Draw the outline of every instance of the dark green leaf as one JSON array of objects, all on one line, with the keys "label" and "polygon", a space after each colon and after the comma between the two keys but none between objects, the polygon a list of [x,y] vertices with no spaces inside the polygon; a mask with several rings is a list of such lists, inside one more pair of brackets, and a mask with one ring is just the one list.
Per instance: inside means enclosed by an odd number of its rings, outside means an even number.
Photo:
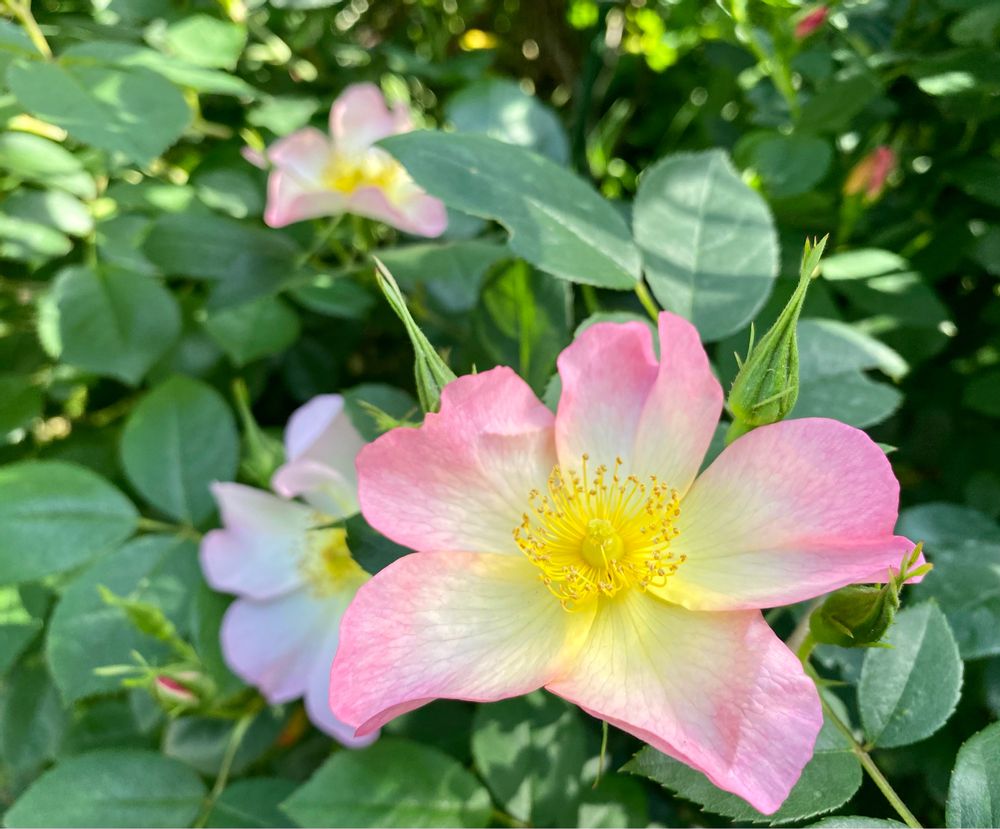
[{"label": "dark green leaf", "polygon": [[285,302],[275,297],[261,297],[246,304],[224,309],[210,314],[204,325],[210,336],[227,354],[238,367],[260,358],[280,353],[292,345],[298,338],[301,330],[298,316]]},{"label": "dark green leaf", "polygon": [[1000,723],[994,723],[966,741],[959,751],[951,779],[946,807],[946,826],[951,827],[987,827],[1000,826]]},{"label": "dark green leaf", "polygon": [[296,826],[278,807],[297,787],[297,783],[287,779],[258,777],[238,780],[227,786],[214,805],[205,825],[211,829],[222,829],[244,827],[255,827],[279,829]]}]

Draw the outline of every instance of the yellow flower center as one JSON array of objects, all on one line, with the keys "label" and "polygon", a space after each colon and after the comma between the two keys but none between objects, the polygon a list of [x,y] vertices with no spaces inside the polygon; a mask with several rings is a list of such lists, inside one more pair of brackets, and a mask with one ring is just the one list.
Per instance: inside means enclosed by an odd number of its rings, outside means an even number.
[{"label": "yellow flower center", "polygon": [[394,198],[398,190],[410,180],[404,168],[389,154],[378,148],[371,148],[363,153],[356,155],[350,155],[334,150],[321,176],[325,187],[348,196],[363,187],[375,187],[385,192],[390,199]]},{"label": "yellow flower center", "polygon": [[582,455],[582,473],[565,472],[557,465],[549,476],[546,493],[529,492],[530,510],[513,532],[517,545],[541,571],[540,578],[567,610],[574,610],[601,596],[611,596],[628,587],[663,586],[687,557],[671,552],[671,544],[678,532],[674,524],[680,513],[678,494],[651,475],[647,482],[621,472],[622,460],[618,457],[612,470],[601,464],[590,477],[587,467],[589,455]]},{"label": "yellow flower center", "polygon": [[311,591],[321,598],[345,590],[360,587],[370,576],[352,557],[346,541],[347,534],[345,529],[337,527],[320,527],[307,531],[300,567]]}]

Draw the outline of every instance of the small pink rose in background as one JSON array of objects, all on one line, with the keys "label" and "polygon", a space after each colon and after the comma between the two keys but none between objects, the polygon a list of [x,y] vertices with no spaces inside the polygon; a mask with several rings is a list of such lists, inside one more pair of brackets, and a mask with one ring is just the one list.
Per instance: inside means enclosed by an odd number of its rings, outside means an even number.
[{"label": "small pink rose in background", "polygon": [[389,110],[378,87],[370,83],[349,85],[331,106],[328,135],[313,127],[305,127],[275,142],[262,153],[247,147],[243,156],[258,167],[271,168],[264,221],[274,228],[313,218],[351,213],[384,222],[408,233],[430,237],[440,236],[447,227],[447,214],[444,205],[417,186],[402,166],[385,151],[373,145],[380,139],[412,129],[408,111],[401,104]]},{"label": "small pink rose in background", "polygon": [[866,200],[873,201],[879,197],[883,191],[889,176],[895,168],[897,163],[896,155],[890,147],[882,145],[876,148],[853,167],[845,181],[843,190],[846,195],[852,195],[863,194]]},{"label": "small pink rose in background", "polygon": [[828,419],[789,420],[756,429],[733,443],[702,473],[698,474],[722,410],[723,394],[693,325],[666,312],[659,317],[660,359],[656,358],[649,329],[641,323],[597,324],[586,330],[558,359],[563,392],[554,416],[512,370],[501,367],[455,380],[444,389],[439,414],[428,414],[420,429],[394,429],[363,449],[358,458],[359,498],[367,521],[392,540],[415,549],[363,584],[345,615],[332,673],[331,703],[337,716],[364,736],[393,718],[439,697],[489,702],[545,688],[704,773],[712,782],[770,815],[783,803],[811,756],[823,719],[817,690],[794,655],[764,621],[760,609],[807,600],[854,582],[879,581],[914,545],[895,533],[899,486],[884,452],[859,430]]},{"label": "small pink rose in background", "polygon": [[798,21],[795,27],[794,34],[795,38],[801,40],[806,38],[812,34],[823,25],[828,15],[828,9],[825,5],[821,5],[809,12]]},{"label": "small pink rose in background", "polygon": [[[346,541],[346,531],[335,523],[357,512],[354,458],[364,443],[348,419],[341,395],[323,395],[302,406],[290,419],[285,436],[287,462],[275,472],[272,484],[279,495],[237,483],[216,483],[213,488],[224,526],[205,535],[199,554],[206,579],[214,589],[236,594],[239,598],[228,608],[222,624],[221,643],[226,663],[241,679],[258,688],[273,705],[304,697],[306,711],[312,723],[350,748],[371,744],[378,733],[355,737],[354,729],[338,720],[329,709],[329,671],[337,647],[341,617],[356,591],[369,577],[351,556]],[[289,499],[299,495],[306,503]]]}]

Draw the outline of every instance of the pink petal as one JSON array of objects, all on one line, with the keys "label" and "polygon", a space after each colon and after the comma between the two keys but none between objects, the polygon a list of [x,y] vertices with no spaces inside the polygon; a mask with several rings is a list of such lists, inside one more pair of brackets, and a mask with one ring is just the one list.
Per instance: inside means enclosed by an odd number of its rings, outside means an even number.
[{"label": "pink petal", "polygon": [[415,549],[490,552],[507,552],[522,557],[512,535],[529,505],[530,491],[543,487],[555,463],[552,414],[510,368],[502,367],[453,380],[443,391],[440,414],[428,414],[420,429],[396,428],[365,447],[358,456],[359,498],[365,518],[372,526],[396,542]]},{"label": "pink petal", "polygon": [[352,594],[348,592],[320,598],[304,588],[281,597],[261,601],[241,599],[233,603],[226,612],[221,629],[221,642],[225,660],[234,673],[249,684],[254,685],[273,704],[284,703],[301,696],[308,690],[310,679],[330,662],[330,633],[336,629]]},{"label": "pink petal", "polygon": [[322,183],[305,182],[292,173],[279,169],[273,169],[268,180],[268,192],[264,220],[270,227],[277,228],[308,219],[336,215],[345,212],[347,202],[343,195],[335,191],[324,189]]},{"label": "pink petal", "polygon": [[303,581],[299,560],[305,534],[313,522],[313,511],[300,504],[284,500],[264,491],[234,483],[215,483],[212,488],[222,516],[223,528],[211,531],[203,539],[200,550],[201,565],[207,581],[214,589],[260,599],[274,597],[299,587]]},{"label": "pink petal", "polygon": [[722,405],[722,391],[710,368],[695,327],[675,314],[662,313],[659,324],[663,359],[658,365],[648,327],[640,323],[600,323],[587,329],[560,356],[558,364],[563,386],[555,428],[561,465],[578,469],[583,454],[587,454],[592,468],[602,464],[612,467],[619,456],[624,462],[624,471],[644,478],[651,474],[683,493],[697,473],[717,424]]},{"label": "pink petal", "polygon": [[763,813],[771,814],[782,804],[810,757],[823,719],[815,685],[806,677],[797,658],[779,641],[758,612],[696,613],[674,606],[632,589],[600,606],[586,644],[565,677],[547,685],[548,689],[705,774],[717,786],[740,796]]},{"label": "pink petal", "polygon": [[362,152],[380,139],[409,129],[409,118],[404,108],[398,106],[391,112],[387,107],[381,90],[373,83],[360,83],[347,86],[331,107],[329,123],[331,135],[339,147],[350,153]]},{"label": "pink petal", "polygon": [[241,154],[245,160],[254,166],[266,170],[270,166],[266,156],[260,151],[249,146],[244,146],[241,150]]},{"label": "pink petal", "polygon": [[427,553],[412,554],[394,562],[361,587],[342,621],[339,647],[333,665],[330,698],[336,716],[356,727],[361,736],[401,714],[438,698],[492,701],[530,692],[557,676],[582,642],[593,615],[585,612],[567,613],[538,579],[538,570],[523,557],[466,553]]},{"label": "pink petal", "polygon": [[273,165],[291,174],[304,185],[318,184],[333,152],[330,138],[314,127],[305,127],[280,139],[268,147],[265,155]]},{"label": "pink petal", "polygon": [[886,455],[863,432],[833,420],[817,418],[786,421],[756,429],[730,445],[698,479],[681,502],[673,550],[688,557],[658,594],[692,609],[716,610],[767,607],[805,600],[894,569],[915,544],[892,533],[897,519],[899,486]]},{"label": "pink petal", "polygon": [[271,484],[277,492],[287,497],[301,496],[314,507],[335,518],[345,517],[358,512],[355,458],[365,443],[351,422],[344,408],[344,400],[339,394],[317,396],[295,411],[289,420],[285,435],[286,463],[277,470]]},{"label": "pink petal", "polygon": [[414,185],[409,186],[413,190],[397,203],[393,202],[384,191],[377,187],[371,186],[360,187],[348,196],[349,210],[354,213],[386,223],[408,233],[428,237],[438,237],[446,230],[448,222],[447,212],[443,203],[439,200],[428,195]]}]

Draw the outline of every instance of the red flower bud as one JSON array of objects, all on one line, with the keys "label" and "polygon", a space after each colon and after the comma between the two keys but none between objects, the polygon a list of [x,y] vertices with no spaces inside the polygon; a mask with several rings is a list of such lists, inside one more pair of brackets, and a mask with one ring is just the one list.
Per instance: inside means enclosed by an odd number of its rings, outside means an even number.
[{"label": "red flower bud", "polygon": [[796,39],[802,40],[810,35],[822,26],[828,14],[828,8],[824,5],[820,5],[800,19],[796,25],[794,32]]},{"label": "red flower bud", "polygon": [[843,188],[845,195],[853,195],[864,193],[866,200],[873,201],[881,195],[888,177],[895,167],[897,162],[896,155],[889,146],[879,146],[860,161],[855,166],[848,175]]}]

